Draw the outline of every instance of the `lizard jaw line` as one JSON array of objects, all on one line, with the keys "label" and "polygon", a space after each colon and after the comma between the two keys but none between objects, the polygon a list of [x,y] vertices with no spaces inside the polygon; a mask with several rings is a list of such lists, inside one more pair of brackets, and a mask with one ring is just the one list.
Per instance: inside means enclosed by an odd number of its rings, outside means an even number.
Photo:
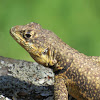
[{"label": "lizard jaw line", "polygon": [[26,43],[24,42],[26,42],[24,38],[21,37],[20,34],[14,32],[10,32],[11,36],[19,43],[22,43],[22,40],[25,45]]},{"label": "lizard jaw line", "polygon": [[[36,52],[37,50],[33,44],[31,43],[26,42],[26,40],[20,36],[20,34],[13,32],[11,28],[10,33],[10,34],[19,44],[23,44],[26,45],[26,49],[27,51],[31,51],[31,49],[34,53],[35,52],[35,54],[39,54],[37,53]],[[30,47],[32,48],[29,48]],[[28,49],[27,50],[27,48],[28,48]]]}]

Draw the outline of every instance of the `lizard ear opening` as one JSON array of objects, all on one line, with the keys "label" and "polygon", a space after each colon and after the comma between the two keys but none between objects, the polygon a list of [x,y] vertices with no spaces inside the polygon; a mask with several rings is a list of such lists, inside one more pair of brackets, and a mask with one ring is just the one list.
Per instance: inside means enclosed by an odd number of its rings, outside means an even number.
[{"label": "lizard ear opening", "polygon": [[50,49],[47,48],[41,53],[45,55],[48,54],[48,50]]}]

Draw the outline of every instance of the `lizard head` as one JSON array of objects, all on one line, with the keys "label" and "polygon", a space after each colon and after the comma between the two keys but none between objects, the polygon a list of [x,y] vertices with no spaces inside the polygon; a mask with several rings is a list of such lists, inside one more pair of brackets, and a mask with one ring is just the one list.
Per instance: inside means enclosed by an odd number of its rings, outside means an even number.
[{"label": "lizard head", "polygon": [[40,25],[36,23],[30,22],[32,23],[30,23],[26,25],[21,25],[15,26],[10,29],[10,33],[13,38],[27,51],[28,51],[28,52],[34,60],[40,64],[41,64],[47,67],[50,66],[52,66],[56,64],[57,62],[55,58],[55,56],[56,50],[55,50],[53,45],[56,43],[52,42],[52,39],[54,42],[55,38],[54,33],[48,30],[42,29]]}]

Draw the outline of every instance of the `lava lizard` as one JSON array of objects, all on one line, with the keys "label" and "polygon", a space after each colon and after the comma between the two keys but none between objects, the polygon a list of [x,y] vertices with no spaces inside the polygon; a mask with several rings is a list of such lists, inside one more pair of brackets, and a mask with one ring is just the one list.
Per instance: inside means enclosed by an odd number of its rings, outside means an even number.
[{"label": "lava lizard", "polygon": [[100,100],[100,57],[94,56],[87,56],[82,53],[79,52],[65,43],[58,37],[52,32],[48,30],[42,28],[39,24],[32,22],[31,23],[24,25],[19,25],[15,26],[10,29],[10,33],[13,38],[29,53],[34,60],[40,64],[45,66],[46,67],[53,69],[54,75],[55,73],[54,92],[55,100],[68,100],[68,93],[78,100]]}]

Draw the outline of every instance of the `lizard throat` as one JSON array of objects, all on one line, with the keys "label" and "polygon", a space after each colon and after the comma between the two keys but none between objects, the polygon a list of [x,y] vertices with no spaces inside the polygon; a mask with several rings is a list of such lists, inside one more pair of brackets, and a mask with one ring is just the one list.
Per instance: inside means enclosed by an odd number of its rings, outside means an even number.
[{"label": "lizard throat", "polygon": [[[69,69],[68,68],[72,66],[73,59],[71,59],[68,63],[67,61],[65,66],[64,64],[62,68],[61,66],[63,65],[58,65],[56,64],[52,66],[49,66],[50,69],[52,69],[56,76],[57,75],[61,74],[65,72],[67,72],[65,71]],[[58,66],[59,66],[59,67],[58,68]]]}]

